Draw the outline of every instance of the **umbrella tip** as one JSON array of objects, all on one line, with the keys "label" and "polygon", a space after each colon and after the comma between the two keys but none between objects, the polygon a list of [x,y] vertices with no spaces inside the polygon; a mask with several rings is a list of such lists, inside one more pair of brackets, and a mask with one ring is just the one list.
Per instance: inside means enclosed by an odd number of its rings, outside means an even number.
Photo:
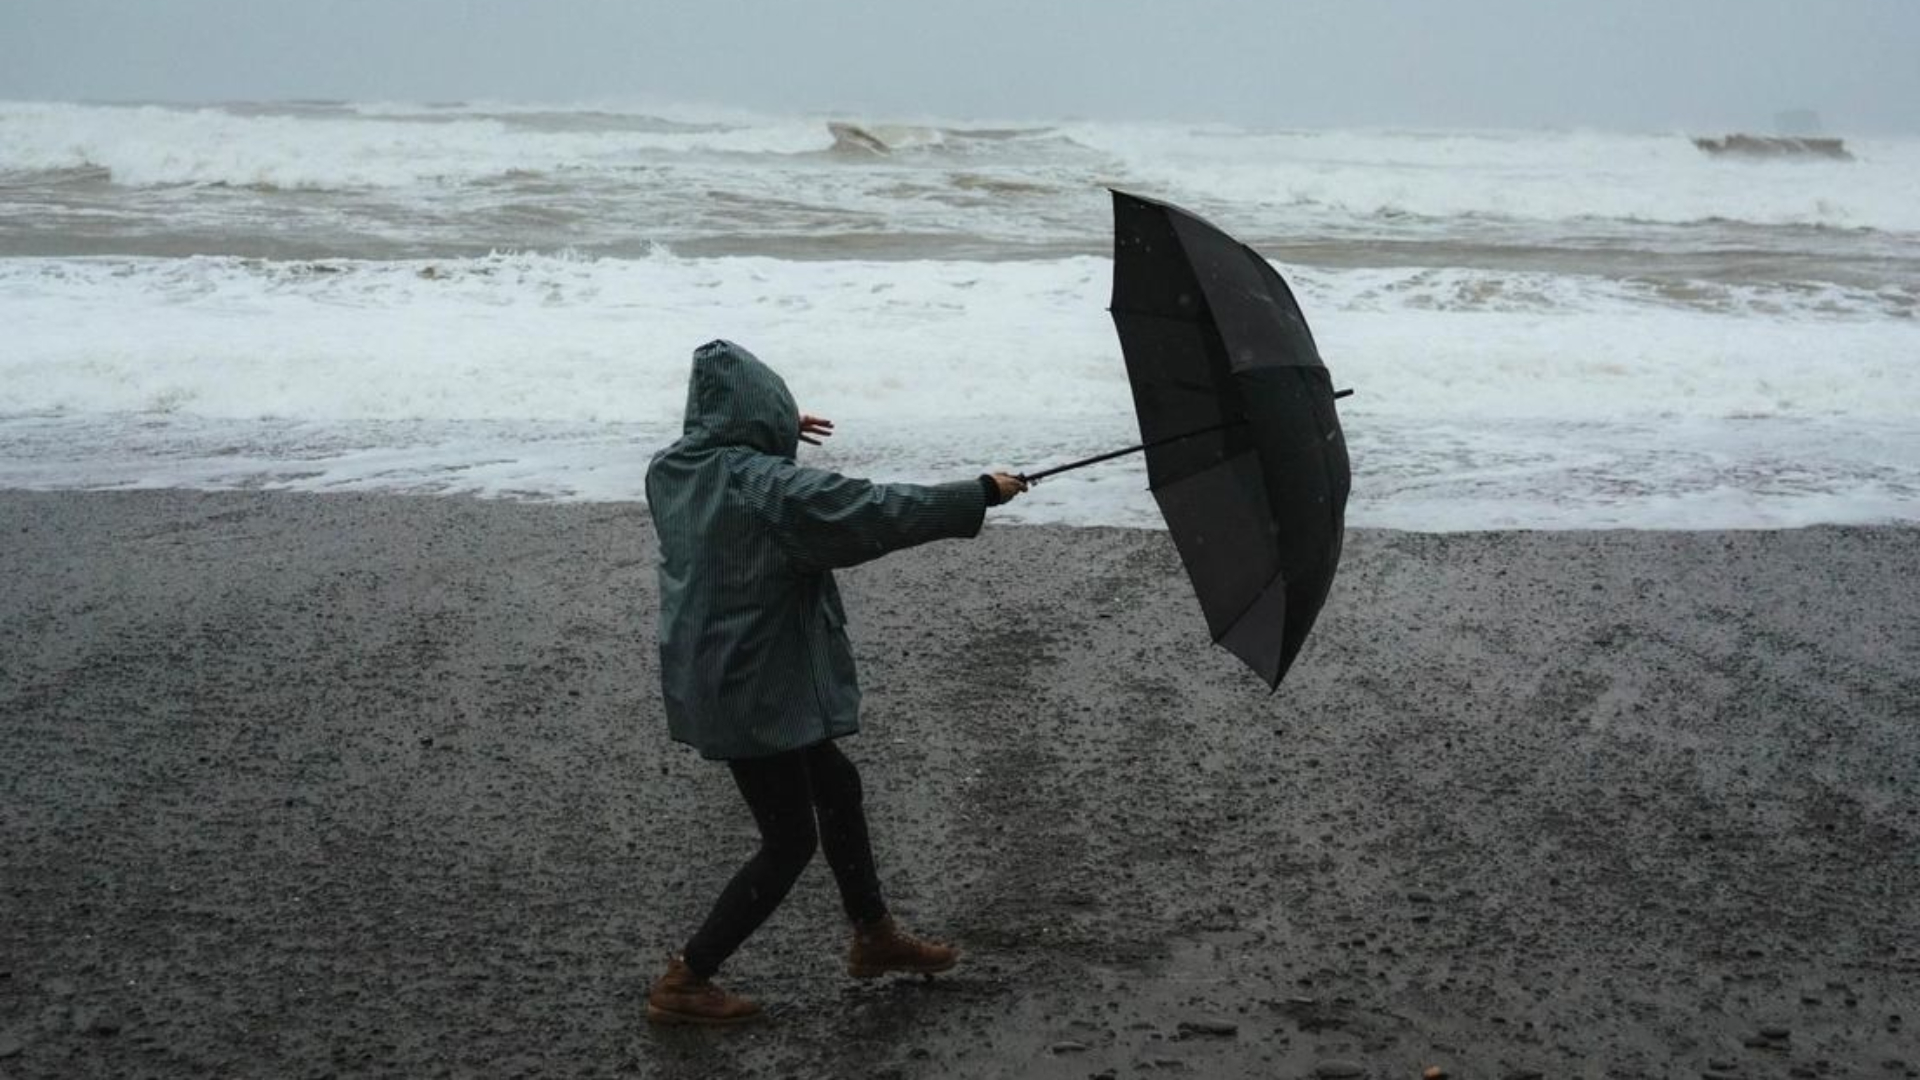
[{"label": "umbrella tip", "polygon": [[1356,392],[1351,388],[1347,388],[1336,391],[1333,396],[1336,400],[1350,396]]}]

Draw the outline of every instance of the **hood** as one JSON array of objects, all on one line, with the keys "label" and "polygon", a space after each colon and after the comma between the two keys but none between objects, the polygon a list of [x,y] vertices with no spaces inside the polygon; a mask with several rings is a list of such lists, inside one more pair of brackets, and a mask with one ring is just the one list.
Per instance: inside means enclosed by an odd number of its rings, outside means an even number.
[{"label": "hood", "polygon": [[798,444],[798,411],[795,401],[781,377],[747,350],[728,341],[716,340],[694,350],[682,442],[688,448],[743,446],[781,457],[793,458]]}]

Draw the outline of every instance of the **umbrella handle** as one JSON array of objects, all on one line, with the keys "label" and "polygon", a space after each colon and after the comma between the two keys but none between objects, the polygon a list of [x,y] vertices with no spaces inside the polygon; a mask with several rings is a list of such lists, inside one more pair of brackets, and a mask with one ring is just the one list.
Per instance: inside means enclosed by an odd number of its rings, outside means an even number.
[{"label": "umbrella handle", "polygon": [[[1245,425],[1246,419],[1224,423],[1117,450],[1104,453],[1035,472],[1014,474],[1021,481],[1030,486],[1045,478],[1116,458],[1175,443],[1186,439]],[[1332,395],[1337,399],[1353,395],[1353,389],[1343,389]]]}]

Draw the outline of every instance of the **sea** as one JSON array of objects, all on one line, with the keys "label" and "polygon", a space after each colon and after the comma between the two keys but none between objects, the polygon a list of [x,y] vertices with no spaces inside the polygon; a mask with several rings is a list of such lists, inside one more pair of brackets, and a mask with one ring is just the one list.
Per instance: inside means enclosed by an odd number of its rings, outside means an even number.
[{"label": "sea", "polygon": [[[773,115],[710,106],[303,102],[192,104],[0,103],[0,487],[48,490],[158,488],[401,492],[533,500],[639,500],[648,456],[678,434],[691,350],[716,337],[746,345],[784,375],[806,410],[835,420],[837,434],[803,461],[879,480],[927,482],[1043,467],[1138,441],[1111,316],[1111,187],[1174,202],[1207,218],[1263,253],[1293,286],[1337,386],[1354,469],[1349,524],[1423,530],[1779,527],[1920,520],[1920,138],[1847,137],[1852,159],[1727,159],[1700,151],[1683,131],[1271,129],[1200,123]],[[1050,479],[997,515],[1005,521],[1159,527],[1137,456]]]}]

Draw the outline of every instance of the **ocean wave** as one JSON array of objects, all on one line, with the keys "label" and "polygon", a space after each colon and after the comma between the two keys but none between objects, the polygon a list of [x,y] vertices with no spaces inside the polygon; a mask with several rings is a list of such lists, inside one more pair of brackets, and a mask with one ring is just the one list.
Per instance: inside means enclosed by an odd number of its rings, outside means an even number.
[{"label": "ocean wave", "polygon": [[[1356,470],[1347,525],[1433,531],[1508,529],[1743,529],[1920,521],[1920,446],[1910,422],[1753,418],[1677,423],[1628,420],[1577,424],[1383,416],[1341,410]],[[678,436],[678,423],[581,423],[529,421],[210,419],[176,413],[0,415],[0,487],[45,490],[167,488],[391,493],[564,501],[642,501],[648,454]],[[875,419],[842,426],[836,440],[801,452],[808,465],[884,480],[941,483],[985,469],[1031,469],[1094,455],[1136,440],[1131,416],[1116,415],[999,421],[989,441],[976,418]],[[1001,524],[1048,523],[1163,529],[1139,456],[1126,456],[1040,485],[997,515]]]},{"label": "ocean wave", "polygon": [[1075,141],[1111,156],[1125,175],[1176,197],[1246,213],[1293,207],[1350,218],[1566,222],[1598,221],[1681,224],[1729,221],[1767,226],[1818,226],[1920,233],[1920,201],[1912,197],[1912,177],[1920,172],[1920,139],[1857,139],[1858,161],[1807,163],[1787,171],[1706,157],[1680,134],[1631,135],[1594,132],[1440,132],[1298,131],[1262,133],[1168,125],[1097,124],[1063,128]]},{"label": "ocean wave", "polygon": [[[0,485],[42,488],[174,486],[463,493],[524,498],[637,499],[647,454],[676,432],[691,348],[718,335],[745,342],[781,371],[807,408],[840,420],[838,437],[808,460],[858,475],[922,481],[1075,459],[1134,441],[1131,399],[1107,304],[1112,264],[1102,256],[1020,261],[786,261],[762,257],[690,258],[662,249],[631,259],[525,254],[414,260],[178,258],[0,259]],[[1735,527],[1914,518],[1920,511],[1920,363],[1915,290],[1462,268],[1285,266],[1337,384],[1359,391],[1341,406],[1357,472],[1350,522],[1417,528]],[[1014,520],[1157,526],[1138,459],[1127,459],[1043,487],[1017,505]]]},{"label": "ocean wave", "polygon": [[[1558,239],[1592,230],[1711,226],[1827,230],[1920,239],[1920,201],[1912,198],[1912,177],[1920,172],[1920,139],[1855,139],[1858,160],[1773,168],[1703,156],[1684,136],[1561,132],[1252,131],[1122,123],[974,124],[934,120],[902,124],[860,118],[768,117],[713,110],[566,108],[470,103],[446,106],[276,103],[189,107],[0,103],[0,182],[12,188],[110,182],[131,193],[192,185],[267,192],[346,191],[373,193],[393,204],[355,206],[386,226],[458,193],[530,178],[552,180],[554,188],[508,192],[506,198],[597,198],[628,219],[648,205],[670,206],[676,219],[694,215],[726,234],[730,224],[691,205],[706,189],[807,208],[790,221],[767,218],[770,235],[811,230],[822,215],[850,214],[920,232],[979,230],[989,240],[1034,233],[1062,241],[1062,225],[1091,235],[1103,229],[1100,187],[1113,185],[1159,195],[1235,224],[1236,232],[1262,240],[1407,232],[1474,234],[1484,225],[1557,231]],[[972,209],[989,197],[1008,202],[988,223],[968,213],[930,220],[929,203]],[[235,231],[257,230],[249,207],[235,203]]]},{"label": "ocean wave", "polygon": [[310,191],[430,187],[571,172],[619,174],[690,154],[777,158],[822,154],[995,156],[1019,147],[1065,146],[1069,140],[1047,128],[989,128],[872,124],[804,118],[686,119],[616,111],[488,107],[355,106],[342,103],[272,103],[187,107],[160,105],[118,106],[0,103],[0,175],[55,185],[77,177],[103,177],[125,187],[201,185],[269,190]]},{"label": "ocean wave", "polygon": [[[807,398],[848,417],[909,419],[970,415],[1037,419],[1126,413],[1130,398],[1108,314],[1111,262],[1097,257],[1015,262],[791,262],[757,257],[689,259],[663,251],[641,259],[591,259],[519,254],[455,260],[0,259],[0,322],[9,328],[0,364],[0,413],[146,411],[214,417],[521,419],[574,422],[668,422],[681,406],[688,349],[719,335],[760,350]],[[1493,271],[1287,268],[1336,379],[1361,390],[1352,407],[1381,415],[1548,417],[1582,422],[1637,417],[1920,416],[1920,333],[1911,292],[1640,281]]]},{"label": "ocean wave", "polygon": [[1005,155],[1015,151],[1083,149],[1068,136],[1051,127],[972,128],[931,125],[875,124],[830,119],[825,125],[834,142],[828,152],[860,159],[898,155],[937,154],[984,156]]},{"label": "ocean wave", "polygon": [[832,140],[819,122],[792,120],[751,127],[633,122],[617,130],[581,125],[570,127],[483,115],[462,115],[427,125],[404,118],[309,110],[238,110],[230,107],[102,106],[15,103],[0,105],[0,172],[26,174],[88,169],[105,170],[114,183],[131,187],[204,184],[282,190],[338,190],[396,188],[466,182],[529,172],[631,168],[674,153],[791,154],[825,151]]}]

